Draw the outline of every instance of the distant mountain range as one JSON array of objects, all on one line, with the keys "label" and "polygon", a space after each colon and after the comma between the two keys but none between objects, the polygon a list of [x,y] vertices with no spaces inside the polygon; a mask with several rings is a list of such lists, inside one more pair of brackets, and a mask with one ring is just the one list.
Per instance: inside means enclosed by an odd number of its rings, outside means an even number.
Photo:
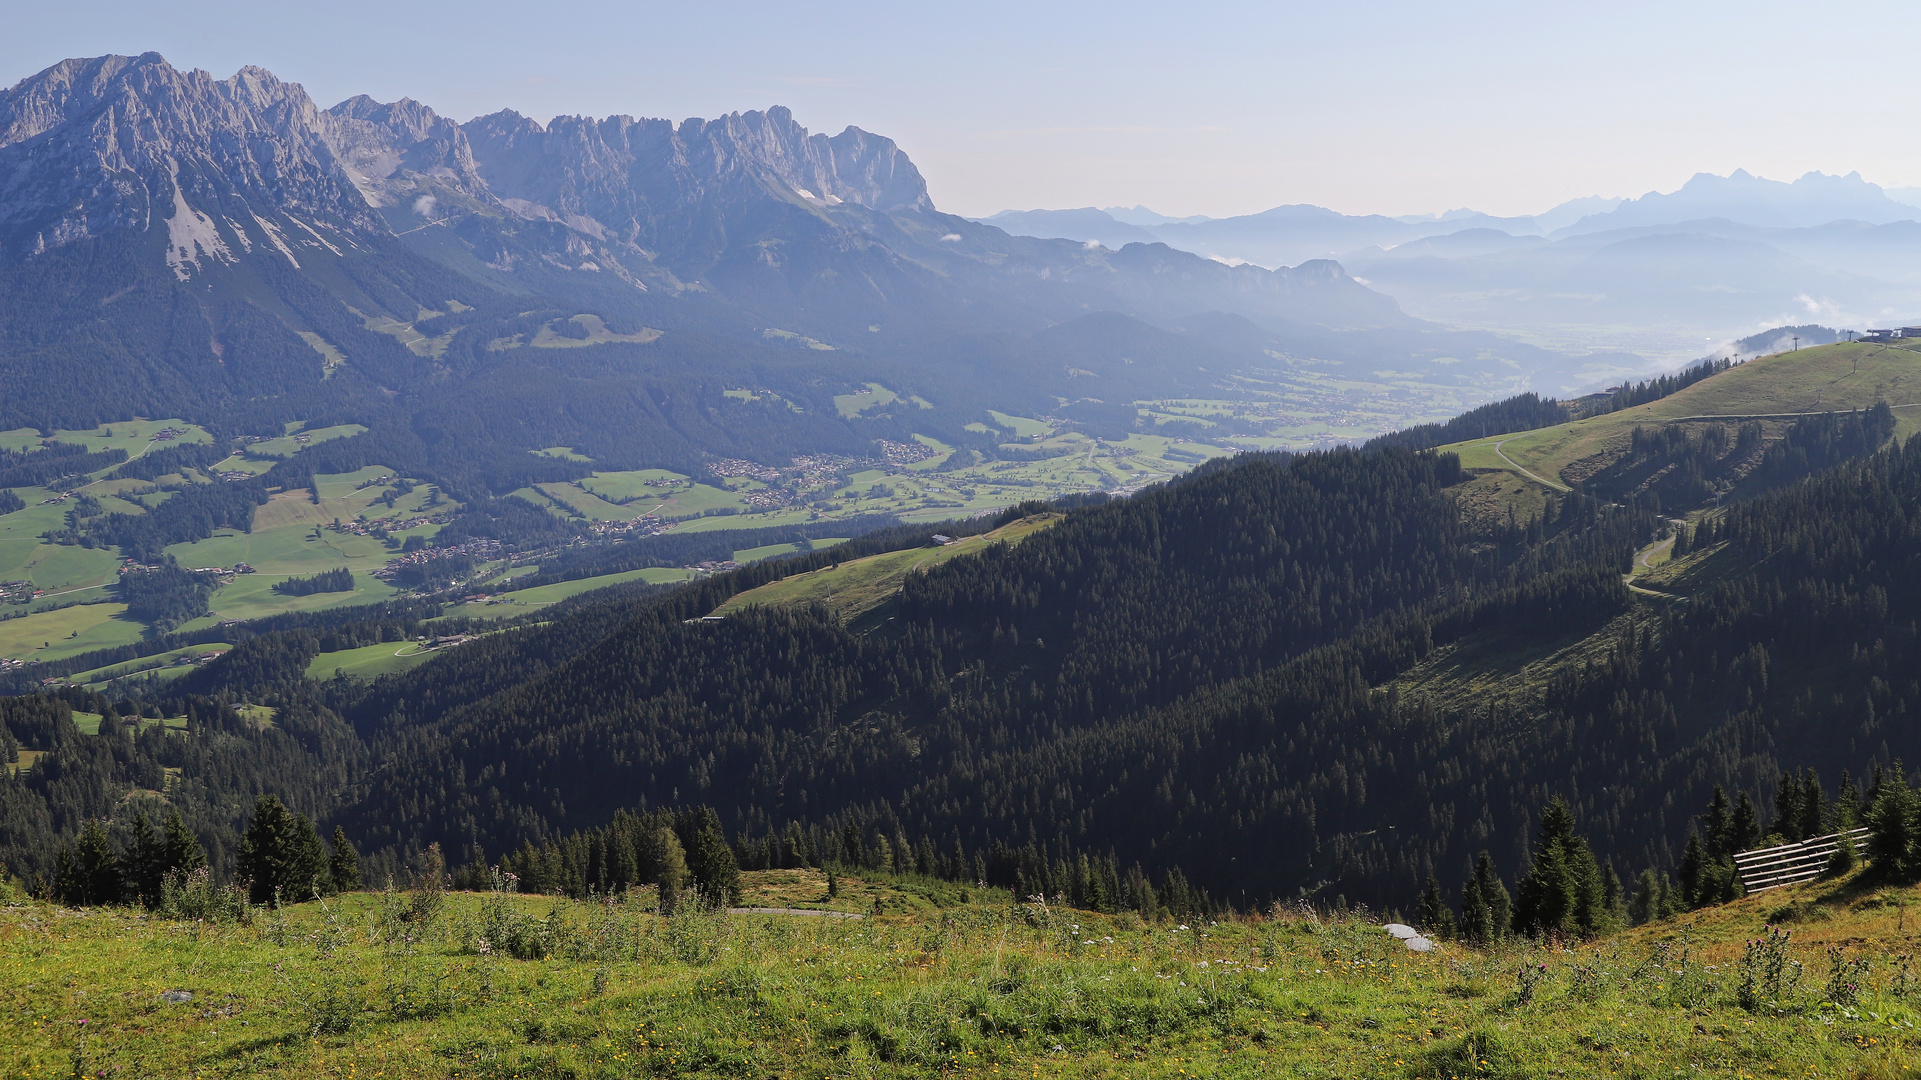
[{"label": "distant mountain range", "polygon": [[1393,245],[1444,232],[1491,228],[1515,235],[1543,235],[1619,207],[1625,200],[1589,196],[1564,203],[1538,216],[1500,217],[1460,208],[1443,214],[1394,217],[1378,215],[1353,216],[1307,204],[1281,206],[1256,214],[1221,219],[1198,216],[1173,219],[1139,206],[1132,208],[1006,211],[978,220],[1016,234],[1094,241],[1116,249],[1128,243],[1162,243],[1225,260],[1280,266],[1321,258],[1338,258],[1342,253],[1373,245]]},{"label": "distant mountain range", "polygon": [[1652,192],[1632,200],[1580,198],[1533,217],[1500,218],[1464,209],[1430,217],[1350,216],[1315,206],[1291,205],[1237,218],[1173,220],[1138,207],[1124,214],[1103,210],[1007,211],[982,220],[1015,232],[1113,244],[1156,241],[1222,261],[1282,267],[1305,259],[1336,258],[1360,279],[1399,301],[1408,312],[1443,323],[1512,332],[1565,348],[1602,345],[1676,357],[1698,354],[1702,345],[1771,325],[1815,318],[1850,326],[1921,316],[1921,223],[1921,190],[1887,191],[1859,177],[1810,173],[1791,183],[1767,180],[1739,170],[1727,177],[1699,174],[1673,193]]},{"label": "distant mountain range", "polygon": [[[1110,245],[1018,235],[936,210],[920,172],[892,140],[851,127],[835,136],[808,132],[783,108],[686,121],[562,116],[543,123],[507,110],[460,124],[409,98],[386,104],[361,95],[322,109],[298,86],[252,66],[224,80],[147,55],[66,60],[0,93],[0,417],[0,427],[84,427],[132,415],[181,416],[249,432],[328,415],[375,428],[365,439],[423,440],[493,488],[525,481],[526,450],[565,445],[629,468],[868,446],[875,437],[974,440],[987,408],[1042,416],[1074,405],[1215,393],[1235,370],[1312,362],[1388,373],[1414,364],[1452,386],[1511,392],[1516,378],[1558,389],[1640,366],[1632,355],[1577,359],[1485,333],[1455,333],[1417,319],[1328,260],[1304,260],[1288,269],[1229,264],[1159,242]],[[830,399],[876,379],[900,393],[898,405],[838,418]],[[1137,211],[1126,215],[1160,230],[1219,227]],[[771,389],[793,407],[743,406],[739,388]],[[1193,329],[1203,317],[1243,325],[1228,342]],[[559,335],[596,349],[531,348]]]}]

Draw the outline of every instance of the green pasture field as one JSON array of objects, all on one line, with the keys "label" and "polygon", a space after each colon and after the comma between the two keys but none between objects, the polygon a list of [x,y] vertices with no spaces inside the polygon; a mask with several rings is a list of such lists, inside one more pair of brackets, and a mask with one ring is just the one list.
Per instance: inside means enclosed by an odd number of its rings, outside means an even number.
[{"label": "green pasture field", "polygon": [[631,500],[651,500],[655,503],[662,502],[674,489],[690,482],[688,476],[661,469],[615,472],[597,472],[580,482],[583,488],[608,501]]},{"label": "green pasture field", "polygon": [[[151,450],[167,449],[174,446],[212,442],[212,436],[201,427],[176,419],[116,421],[88,431],[60,430],[53,434],[57,441],[85,445],[91,453],[114,448],[122,449],[133,459]],[[171,440],[156,442],[150,438],[160,430],[171,427],[182,433]]]},{"label": "green pasture field", "polygon": [[385,494],[390,485],[367,486],[383,477],[398,477],[398,473],[389,467],[378,465],[371,465],[350,473],[334,474],[315,474],[314,483],[323,502],[364,497],[371,506],[371,500]]},{"label": "green pasture field", "polygon": [[[252,565],[261,573],[242,576],[214,593],[211,614],[187,625],[195,629],[223,620],[375,602],[395,594],[392,588],[367,575],[393,557],[380,540],[330,529],[334,521],[350,522],[363,513],[398,527],[429,513],[458,507],[449,501],[430,509],[431,491],[423,485],[397,499],[393,509],[374,504],[391,486],[369,482],[396,473],[380,465],[348,473],[315,476],[321,501],[316,505],[306,490],[279,493],[256,512],[253,532],[221,530],[206,540],[168,546],[167,552],[187,567]],[[113,585],[119,560],[113,551],[47,543],[40,534],[64,527],[69,504],[40,505],[52,493],[26,487],[17,491],[29,506],[0,518],[0,581],[27,579],[49,594],[34,606],[51,605],[60,597]],[[32,647],[32,654],[46,659],[101,645],[122,644],[138,634],[129,620],[41,611],[15,626],[10,648]],[[147,436],[164,426],[182,427],[181,421],[157,420],[109,424],[93,432],[59,433],[94,448],[117,445],[141,454],[152,448],[208,439],[206,433],[195,428],[172,442],[151,443]],[[270,591],[273,582],[343,566],[358,572],[356,587],[352,592],[285,598]],[[141,513],[139,506],[114,496],[113,491],[148,486],[136,481],[96,482],[88,487],[106,512]],[[317,442],[365,430],[354,424],[314,431]],[[440,526],[422,525],[406,532],[432,535]],[[44,650],[31,639],[38,635],[50,643]],[[164,501],[170,491],[145,497]]]},{"label": "green pasture field", "polygon": [[508,582],[520,577],[538,573],[540,568],[537,564],[527,564],[502,570],[487,579],[484,586],[492,586]]},{"label": "green pasture field", "polygon": [[1442,446],[1441,451],[1460,453],[1464,467],[1509,470],[1523,469],[1549,481],[1564,484],[1580,477],[1563,474],[1584,461],[1598,460],[1627,446],[1635,426],[1656,426],[1694,417],[1729,417],[1732,423],[1746,417],[1866,408],[1883,401],[1895,407],[1897,439],[1921,431],[1921,355],[1907,348],[1855,343],[1845,343],[1774,354],[1729,369],[1662,399],[1616,412],[1533,431]]},{"label": "green pasture field", "polygon": [[296,331],[297,335],[322,357],[323,365],[322,378],[331,378],[338,367],[346,361],[345,354],[318,334],[311,331]]},{"label": "green pasture field", "polygon": [[[733,561],[742,565],[796,553],[804,550],[799,543],[783,543],[760,546],[748,549],[737,549],[732,556]],[[811,547],[805,550],[818,551],[846,542],[848,538],[822,538],[811,541]]]},{"label": "green pasture field", "polygon": [[451,604],[443,608],[442,618],[457,616],[469,618],[505,618],[528,613],[589,591],[636,580],[657,584],[667,584],[690,580],[696,576],[694,572],[680,568],[652,567],[586,578],[497,594],[501,603],[476,602]]},{"label": "green pasture field", "polygon": [[107,490],[96,489],[90,492],[100,504],[102,512],[110,514],[115,513],[133,515],[144,513],[143,509],[137,504],[117,497]]},{"label": "green pasture field", "polygon": [[139,642],[144,632],[141,623],[125,617],[126,605],[114,603],[76,605],[0,621],[0,656],[20,660],[54,660],[97,649]]},{"label": "green pasture field", "polygon": [[427,661],[447,650],[422,651],[414,641],[381,643],[353,649],[319,654],[310,664],[305,674],[307,678],[321,680],[333,678],[337,671],[355,678],[368,679],[409,669]]},{"label": "green pasture field", "polygon": [[[97,737],[104,718],[102,714],[78,711],[74,711],[72,715],[75,726],[82,734]],[[188,718],[183,716],[160,719],[152,718],[142,718],[140,723],[143,728],[157,726],[176,731],[184,731],[188,725]]]},{"label": "green pasture field", "polygon": [[[839,880],[866,905],[860,917],[693,910],[661,918],[648,888],[607,903],[507,894],[448,894],[430,920],[402,920],[409,896],[360,892],[227,920],[187,921],[116,908],[76,913],[23,899],[0,909],[0,1055],[11,1075],[405,1077],[953,1078],[957,1080],[1159,1080],[1166,1078],[1570,1078],[1843,1077],[1884,1080],[1914,1075],[1919,1012],[1901,982],[1905,911],[1921,893],[1846,882],[1796,886],[1591,941],[1409,952],[1369,916],[1288,912],[1184,922],[1015,902],[1004,891],[857,872]],[[1791,924],[1785,955],[1808,976],[1740,1004],[1744,946],[1784,911]],[[744,872],[742,906],[794,908],[827,892],[818,871]],[[1828,948],[1866,964],[1856,989],[1827,993]]]},{"label": "green pasture field", "polygon": [[[727,508],[745,508],[746,504],[739,493],[702,484],[693,484],[676,489],[664,502],[656,513],[663,521],[697,516],[708,510]],[[642,513],[653,510],[653,507],[637,508]]]},{"label": "green pasture field", "polygon": [[71,504],[41,504],[54,494],[42,488],[11,488],[27,505],[22,509],[0,516],[0,539],[30,539],[38,543],[42,533],[63,528],[65,524],[64,517]]},{"label": "green pasture field", "polygon": [[804,523],[823,518],[830,518],[836,515],[817,513],[807,508],[796,508],[770,512],[681,519],[673,524],[672,531],[676,534],[683,534],[725,530],[772,528]]},{"label": "green pasture field", "polygon": [[550,327],[544,326],[536,333],[530,344],[535,347],[546,348],[575,348],[611,342],[646,344],[658,339],[663,331],[648,328],[644,328],[632,334],[617,334],[607,328],[600,316],[589,314],[578,314],[569,320],[587,329],[588,336],[584,339],[571,338],[555,333]]},{"label": "green pasture field", "polygon": [[111,584],[117,580],[118,560],[111,550],[52,544],[36,538],[14,536],[0,539],[0,581],[29,580],[37,587],[50,593]]},{"label": "green pasture field", "polygon": [[993,419],[997,427],[1005,431],[1011,431],[1017,436],[1024,438],[1050,435],[1053,430],[1052,426],[1042,420],[1008,414],[989,409],[988,413]]},{"label": "green pasture field", "polygon": [[186,666],[174,667],[174,660],[184,656],[195,656],[211,653],[223,653],[233,647],[227,643],[206,643],[176,649],[137,659],[73,674],[69,678],[72,682],[96,687],[119,678],[156,671],[178,671],[182,673],[192,668]]},{"label": "green pasture field", "polygon": [[900,400],[899,395],[894,391],[878,383],[869,382],[865,384],[868,389],[848,394],[838,395],[833,398],[837,410],[842,417],[851,419],[858,416],[866,410],[883,406]]},{"label": "green pasture field", "polygon": [[522,487],[509,492],[506,497],[519,499],[535,507],[561,517],[565,516],[564,509],[535,487]]},{"label": "green pasture field", "polygon": [[[368,430],[365,426],[357,424],[337,425],[303,431],[294,423],[290,431],[282,436],[247,445],[246,454],[277,459],[287,459],[307,447],[335,439],[361,434]],[[296,434],[303,434],[308,437],[306,443],[296,440]]]},{"label": "green pasture field", "polygon": [[[304,522],[259,528],[249,534],[224,529],[205,540],[169,546],[166,551],[188,567],[216,566],[229,567],[244,561],[264,575],[276,578],[307,575],[341,566],[366,572],[384,565],[393,555],[380,540],[348,533],[338,533],[317,523]],[[289,499],[297,508],[299,501]]]},{"label": "green pasture field", "polygon": [[247,457],[243,454],[235,454],[228,457],[210,467],[210,471],[215,473],[234,472],[248,473],[256,476],[267,472],[272,469],[275,463],[268,460],[259,460]]},{"label": "green pasture field", "polygon": [[872,611],[896,594],[907,575],[929,565],[980,552],[995,544],[1016,542],[1055,523],[1061,515],[1045,514],[1019,520],[987,533],[943,546],[929,546],[884,553],[786,577],[729,598],[714,613],[724,615],[753,606],[822,604],[843,618],[855,618]]},{"label": "green pasture field", "polygon": [[533,451],[536,455],[579,462],[589,462],[593,459],[575,452],[572,447],[556,446]]},{"label": "green pasture field", "polygon": [[353,591],[315,593],[302,596],[285,596],[272,591],[272,585],[290,575],[240,575],[230,584],[217,589],[210,599],[210,614],[183,625],[183,629],[198,629],[232,619],[247,620],[280,613],[327,610],[335,608],[376,603],[399,594],[395,588],[364,573],[356,573]]},{"label": "green pasture field", "polygon": [[622,506],[603,500],[591,492],[573,484],[556,482],[536,485],[537,490],[554,502],[582,513],[590,520],[603,521],[631,521],[641,516],[649,508],[636,503]]},{"label": "green pasture field", "polygon": [[248,721],[258,728],[273,727],[278,711],[277,707],[247,703],[233,705],[235,712],[244,720]]},{"label": "green pasture field", "polygon": [[531,606],[551,604],[591,590],[640,579],[654,585],[690,580],[695,576],[693,572],[677,567],[651,567],[524,589],[508,594],[519,603]]},{"label": "green pasture field", "polygon": [[[150,490],[157,485],[181,486],[208,482],[195,469],[187,473],[167,473],[153,480],[126,478],[98,480],[88,484],[83,490],[104,502],[107,496],[118,496],[126,493]],[[155,503],[161,503],[172,497],[176,492],[170,490],[153,492],[143,498]],[[139,508],[124,500],[116,499],[114,505],[116,512],[139,513]]]}]

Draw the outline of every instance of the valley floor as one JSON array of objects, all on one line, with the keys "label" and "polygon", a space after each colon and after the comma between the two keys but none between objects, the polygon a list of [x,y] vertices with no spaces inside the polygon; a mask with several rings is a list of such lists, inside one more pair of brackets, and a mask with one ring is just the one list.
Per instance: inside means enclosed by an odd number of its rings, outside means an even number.
[{"label": "valley floor", "polygon": [[[407,896],[360,894],[254,915],[247,924],[173,921],[119,909],[70,910],[20,901],[0,911],[0,1075],[401,1077],[854,1076],[1087,1077],[1271,1076],[1474,1077],[1913,1077],[1921,1051],[1913,957],[1916,890],[1822,883],[1768,894],[1584,944],[1406,952],[1371,919],[1278,912],[1275,918],[1153,923],[1062,909],[939,882],[841,879],[835,897],[817,870],[746,873],[745,905],[839,910],[860,919],[734,913],[655,915],[646,893],[596,905],[533,897],[453,893],[432,921],[406,920]],[[1752,945],[1770,921],[1792,933],[1777,955]]]}]

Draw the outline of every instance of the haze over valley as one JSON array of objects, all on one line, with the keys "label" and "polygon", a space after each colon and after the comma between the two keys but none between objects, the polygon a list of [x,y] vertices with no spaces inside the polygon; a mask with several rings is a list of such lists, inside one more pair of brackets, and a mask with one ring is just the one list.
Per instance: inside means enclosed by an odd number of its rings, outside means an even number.
[{"label": "haze over valley", "polygon": [[[1344,215],[1312,205],[1286,205],[1243,217],[1171,219],[1142,208],[1007,211],[982,219],[1017,234],[1095,241],[1109,247],[1156,242],[1216,259],[1274,267],[1330,258],[1412,315],[1450,326],[1491,330],[1568,352],[1607,349],[1636,353],[1654,364],[1674,365],[1772,327],[1816,323],[1855,329],[1910,323],[1921,311],[1921,210],[1915,189],[1885,190],[1853,173],[1841,177],[1813,172],[1787,183],[1736,172],[1726,176],[1699,173],[1677,190],[1626,199],[1593,196],[1570,200],[1534,217],[1498,217],[1467,210],[1397,217]],[[1565,393],[1578,389],[1547,377],[1538,387]]]}]

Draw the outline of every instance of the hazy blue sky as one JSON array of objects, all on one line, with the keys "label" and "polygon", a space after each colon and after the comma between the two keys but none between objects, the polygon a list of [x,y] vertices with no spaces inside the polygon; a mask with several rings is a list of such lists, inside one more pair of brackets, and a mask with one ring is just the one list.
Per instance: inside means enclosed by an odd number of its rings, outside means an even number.
[{"label": "hazy blue sky", "polygon": [[698,117],[785,103],[814,131],[852,124],[896,138],[920,165],[942,209],[976,215],[1001,209],[1144,203],[1165,213],[1225,215],[1308,201],[1350,212],[1419,213],[1467,205],[1494,213],[1533,213],[1572,196],[1671,190],[1695,172],[1745,169],[1772,178],[1855,170],[1886,186],[1921,185],[1921,148],[1913,124],[1921,74],[1903,52],[1921,27],[1921,5],[1886,3],[1266,3],[670,3],[220,2],[216,0],[6,0],[0,44],[0,84],[8,85],[64,57],[159,50],[173,62],[226,75],[251,62],[302,84],[325,106],[361,91],[385,101],[408,95],[460,120],[507,106],[544,120],[557,113]]}]

